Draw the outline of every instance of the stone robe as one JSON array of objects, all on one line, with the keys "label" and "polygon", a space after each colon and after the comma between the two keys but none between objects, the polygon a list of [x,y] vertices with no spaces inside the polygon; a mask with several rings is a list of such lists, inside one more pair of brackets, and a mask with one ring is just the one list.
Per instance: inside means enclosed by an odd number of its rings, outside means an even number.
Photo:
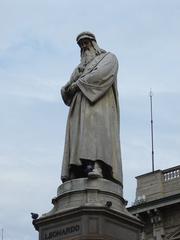
[{"label": "stone robe", "polygon": [[117,88],[117,80],[118,62],[116,57],[111,53],[102,53],[94,58],[86,67],[80,78],[75,77],[77,68],[71,76],[70,82],[76,81],[79,89],[73,97],[69,97],[65,92],[63,97],[65,104],[70,106],[67,123],[65,143],[61,177],[69,177],[69,170],[71,165],[79,166],[82,164],[81,159],[85,159],[93,161],[100,160],[111,168],[113,177],[113,179],[122,184],[122,175],[121,158],[119,132],[119,108]]}]

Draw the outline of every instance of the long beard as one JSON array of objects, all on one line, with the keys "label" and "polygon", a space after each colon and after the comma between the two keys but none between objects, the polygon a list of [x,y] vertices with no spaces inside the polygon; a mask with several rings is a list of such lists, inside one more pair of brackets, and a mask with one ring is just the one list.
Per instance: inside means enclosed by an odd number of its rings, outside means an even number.
[{"label": "long beard", "polygon": [[96,54],[95,50],[91,48],[90,50],[88,49],[86,49],[86,50],[82,52],[81,60],[81,64],[85,66],[95,58]]}]

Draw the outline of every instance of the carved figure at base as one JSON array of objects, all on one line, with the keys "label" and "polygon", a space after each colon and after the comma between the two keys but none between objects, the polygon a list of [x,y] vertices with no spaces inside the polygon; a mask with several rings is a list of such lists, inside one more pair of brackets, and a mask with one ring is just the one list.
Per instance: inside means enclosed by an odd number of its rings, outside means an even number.
[{"label": "carved figure at base", "polygon": [[119,107],[117,85],[118,61],[115,55],[104,50],[100,49],[96,41],[95,35],[89,32],[83,32],[77,36],[77,42],[80,48],[81,56],[81,60],[79,65],[75,69],[66,85],[61,90],[61,94],[65,104],[69,107],[69,113],[67,123],[61,178],[63,182],[71,179],[87,177],[92,178],[102,177],[122,184],[122,174],[121,157],[119,133]]}]

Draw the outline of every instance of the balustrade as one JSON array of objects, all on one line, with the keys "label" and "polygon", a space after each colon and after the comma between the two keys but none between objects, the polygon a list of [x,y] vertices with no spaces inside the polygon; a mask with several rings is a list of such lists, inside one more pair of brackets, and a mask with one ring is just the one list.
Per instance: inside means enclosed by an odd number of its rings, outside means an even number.
[{"label": "balustrade", "polygon": [[166,182],[180,177],[180,169],[175,169],[173,170],[173,169],[167,172],[164,171],[163,173],[164,177],[164,181]]}]

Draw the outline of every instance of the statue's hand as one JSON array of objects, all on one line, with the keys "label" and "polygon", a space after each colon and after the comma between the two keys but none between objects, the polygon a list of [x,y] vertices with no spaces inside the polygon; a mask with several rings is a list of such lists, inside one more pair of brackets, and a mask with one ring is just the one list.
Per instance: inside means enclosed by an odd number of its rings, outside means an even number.
[{"label": "statue's hand", "polygon": [[61,94],[64,100],[65,98],[66,100],[66,89],[64,85],[61,89]]},{"label": "statue's hand", "polygon": [[72,95],[74,95],[79,89],[79,88],[76,82],[75,82],[73,83],[72,83],[68,89],[68,93]]},{"label": "statue's hand", "polygon": [[61,95],[63,99],[63,101],[64,101],[66,105],[70,106],[70,105],[75,94],[79,89],[79,88],[76,83],[72,83],[69,87],[65,85],[65,86],[61,88]]},{"label": "statue's hand", "polygon": [[69,86],[70,88],[71,83],[69,82],[64,86],[61,88],[65,91],[68,91]]},{"label": "statue's hand", "polygon": [[72,99],[72,97],[66,88],[66,86],[65,86],[61,88],[61,95],[65,104],[69,106],[70,106]]},{"label": "statue's hand", "polygon": [[61,89],[61,93],[63,93],[67,90],[66,89],[64,85]]}]

